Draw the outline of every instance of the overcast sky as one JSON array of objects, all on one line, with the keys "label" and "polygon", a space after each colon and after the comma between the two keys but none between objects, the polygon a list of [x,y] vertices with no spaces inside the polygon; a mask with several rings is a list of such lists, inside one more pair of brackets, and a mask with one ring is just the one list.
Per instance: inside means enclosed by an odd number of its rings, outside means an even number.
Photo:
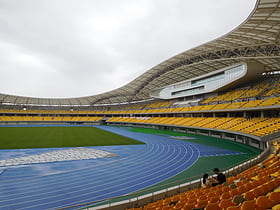
[{"label": "overcast sky", "polygon": [[57,98],[89,96],[109,91],[120,87],[128,83],[151,68],[175,55],[214,39],[232,30],[247,18],[254,7],[256,0],[0,0],[0,93],[25,96],[38,97]]}]

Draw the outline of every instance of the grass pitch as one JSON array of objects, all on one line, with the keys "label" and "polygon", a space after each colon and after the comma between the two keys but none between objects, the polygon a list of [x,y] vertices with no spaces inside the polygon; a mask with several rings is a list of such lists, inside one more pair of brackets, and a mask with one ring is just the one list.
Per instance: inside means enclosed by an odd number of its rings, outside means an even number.
[{"label": "grass pitch", "polygon": [[123,145],[142,144],[144,143],[123,136],[99,129],[95,127],[74,127],[69,127],[0,127],[0,149],[11,149],[34,148],[40,148],[63,147],[70,147],[93,146]]}]

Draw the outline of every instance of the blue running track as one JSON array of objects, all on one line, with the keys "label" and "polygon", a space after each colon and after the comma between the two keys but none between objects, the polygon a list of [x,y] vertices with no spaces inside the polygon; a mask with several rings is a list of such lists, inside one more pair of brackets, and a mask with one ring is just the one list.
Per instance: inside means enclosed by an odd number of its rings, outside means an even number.
[{"label": "blue running track", "polygon": [[[106,158],[94,160],[74,161],[68,161],[63,163],[33,164],[29,166],[21,166],[6,168],[0,168],[0,173],[3,172],[0,176],[0,210],[12,209],[55,209],[97,200],[105,199],[123,195],[137,191],[165,180],[185,170],[194,164],[200,156],[215,155],[240,154],[236,152],[207,146],[174,139],[167,136],[163,136],[148,134],[131,132],[127,129],[107,126],[96,126],[103,129],[144,142],[145,144],[141,145],[119,146],[91,147],[104,150],[120,155],[118,157]],[[6,157],[1,153],[13,154],[14,150],[0,152],[0,160]],[[45,149],[25,150],[31,153],[41,152]]]}]

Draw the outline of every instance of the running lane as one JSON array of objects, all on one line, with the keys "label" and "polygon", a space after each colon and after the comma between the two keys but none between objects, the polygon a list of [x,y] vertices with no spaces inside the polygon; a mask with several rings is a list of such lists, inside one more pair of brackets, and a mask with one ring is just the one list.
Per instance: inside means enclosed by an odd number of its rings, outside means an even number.
[{"label": "running lane", "polygon": [[101,126],[100,128],[132,138],[144,142],[146,145],[138,145],[143,149],[133,155],[121,156],[111,161],[105,161],[89,167],[78,169],[42,176],[35,176],[18,179],[0,181],[0,209],[55,209],[87,202],[119,196],[137,191],[167,179],[181,172],[194,164],[199,157],[200,153],[196,145],[191,143],[162,136],[131,132],[123,128]]}]

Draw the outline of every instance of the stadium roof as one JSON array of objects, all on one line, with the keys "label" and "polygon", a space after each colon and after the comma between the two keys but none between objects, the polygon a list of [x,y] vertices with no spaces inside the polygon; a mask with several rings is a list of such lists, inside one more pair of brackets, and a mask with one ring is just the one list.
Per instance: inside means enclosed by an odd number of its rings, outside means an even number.
[{"label": "stadium roof", "polygon": [[265,70],[269,72],[280,70],[280,0],[258,0],[254,9],[248,18],[238,27],[229,33],[217,39],[177,55],[157,65],[129,83],[117,89],[104,93],[86,97],[53,99],[51,98],[37,98],[17,96],[4,94],[0,94],[0,104],[35,105],[80,106],[87,105],[123,103],[150,99],[150,91],[156,88],[161,87],[185,80],[223,68],[239,62],[259,62],[265,65]]}]

